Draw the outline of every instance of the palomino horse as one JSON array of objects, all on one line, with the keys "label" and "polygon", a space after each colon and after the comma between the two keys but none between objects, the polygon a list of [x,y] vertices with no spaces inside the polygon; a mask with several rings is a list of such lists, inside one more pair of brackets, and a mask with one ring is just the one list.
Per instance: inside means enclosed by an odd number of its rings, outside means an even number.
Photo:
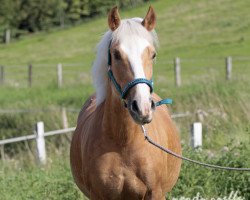
[{"label": "palomino horse", "polygon": [[89,98],[83,107],[79,115],[75,132],[72,139],[70,156],[72,172],[77,185],[84,194],[91,199],[96,200],[103,199],[107,200],[118,199],[130,200],[137,199],[149,199],[160,200],[165,199],[166,192],[170,191],[175,184],[179,175],[181,161],[161,151],[148,143],[144,138],[141,125],[145,127],[150,137],[156,142],[181,155],[180,140],[175,126],[172,121],[166,106],[156,107],[155,102],[161,99],[152,92],[153,61],[156,54],[157,37],[154,29],[156,22],[156,16],[152,6],[144,19],[136,18],[121,20],[116,6],[110,12],[108,18],[109,31],[104,35],[97,48],[97,55],[93,67],[93,79],[96,90],[96,94]]}]

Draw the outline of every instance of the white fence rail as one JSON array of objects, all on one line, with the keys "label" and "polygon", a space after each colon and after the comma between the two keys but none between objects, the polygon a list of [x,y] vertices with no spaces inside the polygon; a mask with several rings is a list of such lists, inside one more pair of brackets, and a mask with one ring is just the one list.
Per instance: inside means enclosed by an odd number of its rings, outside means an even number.
[{"label": "white fence rail", "polygon": [[10,114],[27,113],[37,113],[54,112],[62,112],[64,110],[68,112],[75,112],[79,113],[80,109],[81,108],[76,109],[78,108],[69,108],[61,107],[63,108],[42,109],[0,109],[0,114]]},{"label": "white fence rail", "polygon": [[[55,130],[46,132],[44,132],[44,122],[39,122],[35,125],[34,134],[23,136],[1,140],[0,139],[0,144],[1,158],[4,159],[4,145],[23,141],[32,140],[36,139],[37,152],[37,156],[38,160],[41,165],[46,165],[46,146],[45,137],[50,136],[74,132],[75,127],[68,128],[68,123],[67,118],[66,111],[74,112],[78,112],[80,109],[70,108],[58,108],[60,109],[55,108],[56,109],[39,109],[31,110],[33,109],[21,110],[0,110],[0,114],[8,114],[28,112],[34,113],[39,112],[56,112],[54,111],[62,112],[63,124],[64,129]],[[200,122],[196,122],[191,125],[190,134],[190,144],[193,148],[197,148],[202,147],[202,125]],[[194,112],[177,113],[170,115],[173,119],[193,116],[197,116],[197,119],[202,122],[206,116],[210,113],[219,115],[224,114],[215,109],[211,109],[206,111],[198,110]]]},{"label": "white fence rail", "polygon": [[75,127],[67,128],[63,129],[44,132],[44,123],[42,122],[37,122],[35,127],[34,134],[23,136],[12,138],[8,139],[0,140],[1,152],[1,156],[3,160],[4,158],[4,151],[3,147],[4,145],[23,141],[31,140],[35,139],[36,141],[37,153],[37,157],[39,162],[42,166],[46,165],[47,159],[46,150],[45,137],[50,136],[62,134],[69,133],[73,132],[75,129]]},{"label": "white fence rail", "polygon": [[[69,133],[73,132],[75,129],[75,127],[67,128],[63,129],[44,132],[44,123],[42,122],[37,122],[34,130],[34,134],[23,136],[8,139],[0,140],[1,154],[1,158],[4,159],[4,150],[3,146],[7,144],[9,144],[24,141],[36,139],[37,155],[38,161],[41,166],[47,165],[46,164],[47,160],[46,149],[45,137],[50,136],[62,134]],[[202,145],[202,124],[197,122],[191,125],[191,139],[190,143],[193,148],[201,147]]]},{"label": "white fence rail", "polygon": [[[0,140],[0,145],[4,145],[6,144],[18,142],[23,141],[31,140],[36,138],[36,135],[35,134],[31,134],[31,135],[22,136],[8,139]],[[69,132],[73,132],[75,129],[75,127],[71,127],[71,128],[55,130],[54,131],[44,132],[44,137],[55,135],[69,133]]]},{"label": "white fence rail", "polygon": [[[67,124],[66,112],[80,113],[81,108],[69,108],[61,107],[63,108],[45,109],[0,109],[0,114],[12,114],[31,113],[37,113],[56,112],[61,112],[62,114],[62,118],[65,124]],[[210,109],[206,111],[200,109],[193,112],[188,111],[181,113],[175,113],[171,115],[172,119],[185,117],[194,116],[196,115],[202,122],[203,120],[201,119],[208,115],[208,113],[217,114],[218,116],[218,114],[222,115],[224,113],[222,113],[217,109]],[[66,125],[63,127],[67,129]]]},{"label": "white fence rail", "polygon": [[[36,139],[37,152],[37,156],[38,160],[41,165],[46,165],[46,150],[45,137],[73,132],[75,129],[75,127],[68,128],[68,122],[67,118],[66,111],[74,112],[78,112],[80,109],[70,108],[58,108],[60,109],[54,108],[56,109],[46,109],[38,110],[40,109],[31,110],[33,109],[23,110],[0,110],[0,114],[4,114],[11,113],[9,114],[17,113],[30,112],[34,113],[39,112],[56,112],[54,111],[62,112],[63,125],[64,129],[55,130],[46,132],[44,132],[44,122],[39,122],[37,123],[34,130],[34,134],[23,136],[1,140],[0,139],[0,144],[1,158],[4,159],[4,145],[23,141],[32,140]],[[208,114],[209,113],[222,116],[225,114],[217,109],[210,109],[206,111],[200,109],[194,112],[176,113],[171,115],[172,119],[194,116],[196,116],[199,122],[196,122],[191,125],[190,134],[190,144],[193,148],[197,148],[202,147],[202,125],[201,123]]]}]

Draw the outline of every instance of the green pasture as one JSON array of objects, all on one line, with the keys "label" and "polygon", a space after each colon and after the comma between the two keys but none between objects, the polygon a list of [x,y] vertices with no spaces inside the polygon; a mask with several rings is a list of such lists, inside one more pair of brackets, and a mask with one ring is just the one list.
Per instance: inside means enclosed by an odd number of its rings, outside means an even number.
[{"label": "green pasture", "polygon": [[[37,167],[36,162],[31,152],[24,152],[18,155],[22,158],[10,160],[6,163],[0,161],[1,166],[0,183],[1,200],[24,200],[28,199],[33,200],[59,200],[74,200],[87,199],[80,192],[75,185],[70,172],[68,150],[64,145],[56,149],[52,148],[48,148],[49,157],[47,169],[41,169]],[[249,187],[249,175],[239,172],[212,170],[184,162],[182,168],[179,180],[173,190],[166,196],[168,200],[173,198],[179,197],[192,198],[198,195],[198,196],[209,199],[221,197],[221,199],[225,197],[229,198],[229,196],[232,191],[237,193],[235,200],[236,199],[249,199],[250,190]],[[229,147],[230,151],[224,148],[219,151],[217,156],[208,151],[194,151],[188,148],[184,144],[184,155],[188,156],[201,161],[219,165],[227,165],[230,163],[231,166],[240,167],[250,163],[249,156],[245,152],[250,150],[249,148],[242,144],[237,146],[231,145]]]},{"label": "green pasture", "polygon": [[[151,3],[154,7],[158,15],[157,28],[156,27],[160,42],[160,48],[158,54],[158,61],[171,61],[174,57],[178,56],[182,58],[206,58],[212,60],[216,58],[223,58],[226,56],[249,56],[250,47],[249,32],[250,34],[249,13],[249,2],[246,0],[236,2],[232,0],[223,0],[201,1],[193,0],[185,1],[177,0],[175,1],[155,1]],[[107,21],[106,17],[99,17],[75,27],[62,30],[57,30],[35,34],[24,38],[7,46],[0,45],[0,60],[2,65],[15,65],[22,66],[28,63],[39,64],[48,64],[55,65],[59,62],[66,63],[81,63],[81,67],[85,67],[90,68],[94,55],[93,51],[96,44],[100,39],[101,35],[107,30]],[[144,17],[148,8],[146,4],[138,8],[127,10],[121,13],[121,18],[127,18],[136,16],[140,17]],[[165,64],[159,64],[158,67],[162,69]]]},{"label": "green pasture", "polygon": [[[215,164],[228,165],[239,167],[250,167],[250,153],[249,149],[250,139],[250,77],[250,14],[249,9],[250,3],[246,0],[242,1],[224,0],[200,1],[196,0],[180,1],[162,1],[151,2],[157,13],[157,31],[160,44],[154,69],[155,90],[160,96],[173,98],[174,103],[170,108],[171,113],[195,113],[198,109],[205,112],[203,124],[203,152],[195,152],[188,148],[190,124],[198,120],[196,114],[183,118],[174,119],[179,129],[184,149],[184,155],[204,161],[208,161]],[[91,65],[95,55],[94,50],[103,33],[107,30],[107,20],[105,15],[70,28],[52,30],[48,32],[42,32],[23,37],[7,45],[0,44],[0,65],[4,66],[5,74],[4,85],[0,85],[0,109],[16,109],[47,110],[46,112],[10,113],[0,113],[0,140],[17,136],[32,134],[34,124],[41,120],[45,122],[45,131],[63,128],[60,110],[62,107],[80,109],[85,100],[94,92],[91,76]],[[39,169],[36,163],[35,152],[35,145],[33,141],[8,145],[4,146],[6,160],[0,159],[0,200],[18,199],[81,199],[82,196],[74,184],[70,173],[68,152],[70,135],[66,136],[54,136],[46,139],[48,151],[49,163],[46,169]],[[249,198],[250,178],[249,174],[231,172],[219,172],[199,168],[184,163],[180,179],[169,198],[184,196],[193,197],[199,192],[204,198],[223,197],[233,191],[239,191],[239,196]],[[174,81],[173,61],[175,57],[181,57],[182,77],[182,87],[176,88]],[[137,16],[141,17],[145,16],[149,3],[137,8],[120,11],[121,18],[125,18]],[[233,72],[231,81],[225,81],[225,59],[228,55],[233,57]],[[56,69],[58,62],[63,64],[63,87],[58,90]],[[30,62],[33,66],[33,81],[31,89],[27,85],[27,67]],[[77,112],[67,112],[69,126],[76,126]]]}]

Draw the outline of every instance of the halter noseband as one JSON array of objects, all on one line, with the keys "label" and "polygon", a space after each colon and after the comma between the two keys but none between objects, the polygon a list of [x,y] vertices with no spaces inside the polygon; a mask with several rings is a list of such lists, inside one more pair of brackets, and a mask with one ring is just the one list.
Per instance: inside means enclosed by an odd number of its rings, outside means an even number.
[{"label": "halter noseband", "polygon": [[138,78],[133,80],[128,83],[127,84],[123,90],[116,80],[111,69],[111,54],[110,50],[111,42],[113,41],[110,41],[108,52],[108,75],[110,79],[114,85],[119,94],[120,94],[121,98],[122,99],[124,100],[126,96],[130,89],[136,85],[141,83],[146,84],[148,85],[150,89],[150,93],[154,92],[153,91],[153,82],[152,80],[148,80],[144,78]]}]

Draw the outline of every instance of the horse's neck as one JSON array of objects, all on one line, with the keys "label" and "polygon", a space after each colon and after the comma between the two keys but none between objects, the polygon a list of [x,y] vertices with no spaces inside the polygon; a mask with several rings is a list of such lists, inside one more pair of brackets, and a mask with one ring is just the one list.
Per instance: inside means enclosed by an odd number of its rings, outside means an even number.
[{"label": "horse's neck", "polygon": [[140,126],[135,123],[132,119],[128,111],[121,100],[117,95],[113,94],[111,89],[109,85],[108,88],[106,99],[104,105],[104,111],[103,126],[105,134],[110,138],[116,143],[120,145],[125,145],[129,143],[134,140],[137,134],[135,134],[140,128]]}]

